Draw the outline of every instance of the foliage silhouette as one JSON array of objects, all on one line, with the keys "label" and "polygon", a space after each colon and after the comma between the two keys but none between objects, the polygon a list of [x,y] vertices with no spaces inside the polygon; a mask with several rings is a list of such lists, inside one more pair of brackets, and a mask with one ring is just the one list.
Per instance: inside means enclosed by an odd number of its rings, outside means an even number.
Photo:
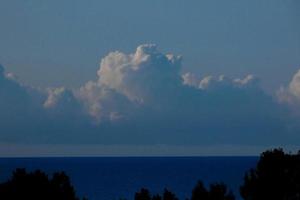
[{"label": "foliage silhouette", "polygon": [[[235,200],[235,198],[232,192],[227,190],[227,188],[225,184],[221,183],[211,184],[209,190],[207,190],[202,182],[203,181],[198,181],[198,182],[192,191],[192,193],[191,200]],[[174,193],[167,189],[165,189],[162,196],[158,194],[152,196],[149,190],[143,187],[140,191],[135,194],[135,200],[178,200],[178,199]]]},{"label": "foliage silhouette", "polygon": [[143,188],[138,192],[136,192],[135,196],[135,200],[151,200],[151,195],[148,189]]},{"label": "foliage silhouette", "polygon": [[198,181],[198,182],[192,191],[192,193],[191,200],[204,200],[208,199],[209,195],[209,194],[202,181]]},{"label": "foliage silhouette", "polygon": [[152,200],[162,200],[162,197],[158,194],[154,195],[153,194]]},{"label": "foliage silhouette", "polygon": [[16,169],[13,173],[11,179],[5,182],[0,184],[0,199],[11,200],[19,200],[23,199],[38,200],[80,200],[76,196],[75,191],[73,187],[70,182],[69,178],[64,172],[54,173],[51,180],[44,172],[38,170],[29,173],[24,169]]},{"label": "foliage silhouette", "polygon": [[162,196],[158,194],[152,196],[149,190],[145,188],[142,188],[140,191],[135,193],[135,200],[178,200],[178,199],[175,194],[170,191],[167,189],[165,189],[163,194]]},{"label": "foliage silhouette", "polygon": [[178,200],[178,199],[175,194],[170,191],[166,189],[165,188],[163,195],[163,200]]},{"label": "foliage silhouette", "polygon": [[192,192],[192,195],[191,200],[234,200],[235,198],[232,192],[228,190],[226,185],[222,183],[219,183],[211,184],[209,190],[206,189],[201,181],[198,181]]},{"label": "foliage silhouette", "polygon": [[235,198],[232,192],[227,190],[227,188],[225,184],[221,183],[219,184],[213,184],[210,186],[209,197],[208,199],[211,200],[234,200]]},{"label": "foliage silhouette", "polygon": [[244,182],[240,189],[241,196],[246,200],[262,200],[266,199],[279,200],[300,200],[300,153],[296,154],[287,154],[281,149],[274,149],[262,153],[255,169],[251,169],[250,171],[246,173],[244,178]]}]

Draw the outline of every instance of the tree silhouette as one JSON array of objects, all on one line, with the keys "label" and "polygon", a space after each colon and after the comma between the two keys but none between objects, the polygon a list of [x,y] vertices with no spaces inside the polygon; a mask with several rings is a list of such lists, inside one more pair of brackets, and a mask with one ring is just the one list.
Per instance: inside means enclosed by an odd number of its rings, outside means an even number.
[{"label": "tree silhouette", "polygon": [[[232,192],[228,190],[225,184],[221,183],[211,184],[209,190],[206,189],[202,181],[198,181],[192,192],[191,200],[235,200],[235,198]],[[149,190],[145,188],[143,188],[138,192],[136,192],[135,196],[135,200],[178,200],[178,199],[174,193],[167,189],[165,189],[162,196],[158,194],[152,196]]]},{"label": "tree silhouette", "polygon": [[152,199],[153,200],[162,200],[162,197],[158,194],[157,194],[153,196]]},{"label": "tree silhouette", "polygon": [[207,200],[209,196],[209,194],[202,181],[198,181],[196,185],[192,191],[192,193],[191,200]]},{"label": "tree silhouette", "polygon": [[175,194],[170,191],[166,189],[165,188],[163,195],[163,200],[178,200],[178,199]]},{"label": "tree silhouette", "polygon": [[149,190],[145,188],[142,188],[140,191],[135,193],[134,199],[137,200],[178,200],[178,199],[174,193],[167,189],[165,189],[162,197],[158,194],[152,196]]},{"label": "tree silhouette", "polygon": [[140,191],[135,193],[135,200],[151,200],[151,195],[148,189],[144,188],[143,187]]},{"label": "tree silhouette", "polygon": [[262,153],[255,169],[251,169],[250,171],[246,173],[244,178],[244,182],[240,189],[241,196],[246,200],[260,200],[264,199],[281,200],[300,200],[300,153],[296,154],[287,154],[281,149],[275,149],[268,151]]},{"label": "tree silhouette", "polygon": [[227,188],[225,184],[221,183],[216,183],[218,184],[214,184],[210,185],[209,198],[207,199],[212,200],[234,200],[235,198],[232,192],[227,190]]},{"label": "tree silhouette", "polygon": [[0,199],[11,200],[19,200],[23,199],[38,200],[44,199],[43,200],[76,200],[80,199],[76,197],[75,191],[73,187],[70,182],[69,178],[64,172],[56,173],[53,176],[50,180],[47,175],[43,172],[39,170],[29,173],[24,169],[16,169],[13,173],[11,179],[5,182],[0,184]]},{"label": "tree silhouette", "polygon": [[204,186],[204,185],[202,181],[198,181],[198,182],[192,191],[192,195],[191,200],[234,200],[235,198],[232,192],[227,190],[227,189],[226,185],[222,183],[218,183],[212,184],[211,183],[210,188],[208,191]]},{"label": "tree silhouette", "polygon": [[178,200],[178,199],[175,194],[170,191],[167,189],[164,190],[163,197],[158,194],[152,196],[149,190],[145,188],[142,188],[140,191],[135,193],[135,200]]}]

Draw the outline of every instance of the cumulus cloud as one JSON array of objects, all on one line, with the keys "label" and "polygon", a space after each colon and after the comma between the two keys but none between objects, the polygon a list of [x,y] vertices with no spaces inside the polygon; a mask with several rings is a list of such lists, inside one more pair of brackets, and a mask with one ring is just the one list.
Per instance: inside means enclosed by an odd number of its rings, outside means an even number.
[{"label": "cumulus cloud", "polygon": [[98,82],[100,86],[105,86],[118,92],[124,95],[130,100],[142,103],[152,98],[155,92],[159,92],[163,86],[176,86],[180,80],[179,77],[179,71],[181,64],[181,60],[180,56],[168,55],[162,54],[157,50],[156,45],[150,44],[146,45],[142,45],[137,48],[135,53],[127,55],[120,52],[113,52],[101,60],[100,68],[97,73],[99,77]]},{"label": "cumulus cloud", "polygon": [[289,86],[289,90],[292,95],[299,100],[300,100],[300,69],[293,77],[291,82]]},{"label": "cumulus cloud", "polygon": [[300,125],[300,69],[299,71],[295,73],[287,87],[282,86],[277,92],[277,98],[279,103],[288,110],[288,116],[289,114],[288,123],[289,131],[293,134],[292,138],[299,135]]},{"label": "cumulus cloud", "polygon": [[[243,78],[230,78],[223,75],[218,77],[208,76],[201,79],[191,73],[180,75],[181,67],[181,56],[160,53],[155,45],[140,45],[133,54],[127,54],[120,52],[112,52],[102,59],[98,73],[98,80],[88,82],[85,86],[81,87],[79,97],[91,115],[101,122],[99,127],[103,126],[102,121],[116,119],[126,123],[119,126],[115,125],[113,130],[117,142],[129,141],[121,135],[125,130],[131,133],[130,142],[177,143],[223,142],[228,143],[239,141],[248,142],[258,141],[254,137],[259,136],[261,142],[267,142],[269,135],[273,134],[273,138],[280,137],[280,132],[284,132],[284,124],[282,123],[280,107],[273,98],[268,95],[260,88],[258,79],[252,75],[247,75]],[[107,129],[102,132],[111,132]]]},{"label": "cumulus cloud", "polygon": [[88,113],[98,122],[110,120],[113,121],[123,118],[124,112],[129,109],[131,104],[129,100],[123,95],[108,87],[97,82],[89,81],[85,85],[81,87],[77,93],[77,96],[83,104]]},{"label": "cumulus cloud", "polygon": [[182,75],[183,83],[185,85],[192,86],[198,88],[200,83],[200,82],[199,78],[194,74],[189,72],[187,73],[186,73]]},{"label": "cumulus cloud", "polygon": [[44,104],[44,107],[49,108],[56,106],[60,99],[63,99],[64,97],[68,99],[69,99],[71,95],[68,91],[67,93],[64,87],[60,87],[62,88],[49,88],[48,91],[48,95],[47,99]]},{"label": "cumulus cloud", "polygon": [[300,70],[299,69],[294,75],[288,86],[289,87],[281,87],[277,92],[277,96],[280,102],[289,104],[291,106],[299,106],[300,104]]},{"label": "cumulus cloud", "polygon": [[127,118],[133,114],[139,106],[153,104],[155,100],[162,97],[165,93],[178,88],[181,84],[181,79],[179,75],[179,71],[181,66],[181,57],[168,54],[163,54],[158,51],[156,45],[150,44],[139,46],[134,54],[125,54],[121,52],[114,52],[110,53],[101,60],[100,67],[97,73],[99,79],[95,81],[90,81],[80,88],[78,96],[80,98],[90,114],[98,121],[105,119],[117,120]]},{"label": "cumulus cloud", "polygon": [[80,105],[75,97],[74,97],[72,92],[64,88],[53,88],[46,91],[19,83],[15,78],[5,71],[4,67],[0,65],[0,122],[0,138],[1,142],[32,143],[46,143],[52,141],[58,142],[60,138],[66,137],[72,138],[72,134],[77,127],[76,125],[72,125],[73,122],[77,123],[81,121],[86,121],[82,115],[80,115]]},{"label": "cumulus cloud", "polygon": [[[34,137],[36,142],[60,143],[133,144],[170,144],[175,145],[221,144],[270,145],[285,142],[286,144],[295,143],[300,136],[289,136],[291,132],[288,115],[283,105],[278,103],[276,99],[263,91],[260,86],[259,79],[251,74],[241,78],[231,78],[223,75],[202,77],[192,73],[180,74],[182,70],[181,56],[161,53],[154,44],[139,45],[133,54],[128,54],[118,51],[110,53],[101,60],[96,80],[91,80],[79,88],[72,90],[63,87],[55,88],[49,88],[45,91],[29,88],[20,84],[12,77],[5,75],[4,69],[0,66],[0,98],[0,107],[6,111],[0,115],[0,119],[22,113],[32,113],[18,120],[10,119],[4,119],[11,124],[20,123],[22,128],[16,129],[6,126],[0,125],[1,130],[8,130],[12,133],[18,132],[18,134],[2,134],[2,139],[6,140],[27,141]],[[284,89],[286,96],[300,99],[299,81],[300,71],[294,77],[288,89]],[[30,135],[29,139],[22,133],[22,129]]]},{"label": "cumulus cloud", "polygon": [[220,87],[248,87],[257,87],[259,82],[258,78],[253,75],[250,74],[241,79],[242,78],[235,78],[235,79],[224,76],[226,75],[221,75],[217,77],[211,76],[207,76],[201,79],[196,76],[196,75],[189,72],[182,75],[183,83],[185,85],[191,86],[196,88],[205,90],[206,89],[210,89]]}]

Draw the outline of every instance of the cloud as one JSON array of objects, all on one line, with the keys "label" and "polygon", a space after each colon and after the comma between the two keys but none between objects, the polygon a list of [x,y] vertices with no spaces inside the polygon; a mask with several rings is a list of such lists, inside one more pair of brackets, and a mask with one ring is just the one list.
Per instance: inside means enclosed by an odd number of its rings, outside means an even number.
[{"label": "cloud", "polygon": [[13,112],[15,111],[22,110],[23,112],[28,111],[29,113],[31,108],[32,110],[33,105],[33,99],[30,97],[34,97],[33,92],[30,87],[26,88],[13,79],[11,75],[7,76],[5,73],[4,67],[0,65],[0,101],[1,113],[5,113],[1,115],[4,119],[6,114],[6,116],[8,116],[12,115],[21,114],[19,113]]},{"label": "cloud", "polygon": [[[282,121],[282,111],[280,105],[260,88],[258,79],[252,75],[247,75],[243,78],[229,78],[223,75],[218,77],[208,76],[201,79],[190,73],[180,75],[181,67],[181,56],[160,53],[155,45],[140,45],[132,55],[119,52],[110,53],[102,59],[98,73],[98,80],[89,82],[80,89],[80,97],[91,115],[99,121],[102,134],[113,132],[115,137],[114,142],[119,143],[182,143],[186,144],[197,143],[243,143],[268,142],[270,134],[278,143],[286,126]],[[112,131],[108,129],[101,129],[101,119],[115,119],[110,116],[113,112],[121,123],[113,126]],[[128,132],[129,136],[124,136],[124,132]]]},{"label": "cloud", "polygon": [[289,90],[292,95],[299,100],[300,100],[300,69],[293,77],[291,82],[289,86]]},{"label": "cloud", "polygon": [[132,103],[128,99],[127,97],[119,93],[115,90],[111,89],[104,85],[98,82],[89,81],[85,85],[81,87],[77,93],[77,97],[82,103],[87,111],[97,122],[108,121],[114,121],[123,118],[124,112],[128,111],[132,107]]},{"label": "cloud", "polygon": [[38,127],[41,117],[42,110],[38,103],[40,95],[30,87],[26,87],[19,83],[15,80],[10,77],[12,76],[7,76],[5,72],[4,67],[0,65],[0,111],[1,109],[0,118],[0,137],[1,141],[12,141],[23,140],[30,135],[27,131],[31,132],[30,131],[34,129],[33,124],[34,122]]},{"label": "cloud", "polygon": [[[118,51],[110,53],[101,60],[96,80],[91,80],[79,88],[71,90],[64,87],[49,88],[45,91],[20,84],[11,76],[5,75],[4,69],[0,66],[0,107],[5,111],[0,114],[0,118],[11,126],[0,125],[0,130],[6,130],[0,136],[3,141],[42,143],[91,144],[118,145],[155,145],[159,144],[174,145],[253,145],[296,144],[300,137],[294,133],[299,129],[295,127],[285,107],[287,103],[279,103],[277,99],[261,90],[259,79],[251,74],[241,78],[231,78],[223,75],[202,77],[193,73],[179,74],[182,70],[181,56],[161,53],[154,44],[145,44],[137,47],[134,53],[128,54]],[[286,96],[300,99],[299,80],[299,75],[295,74],[288,89],[284,89]],[[16,128],[11,127],[16,124],[20,125]]]},{"label": "cloud", "polygon": [[253,75],[250,74],[245,77],[241,79],[239,78],[233,79],[229,78],[224,75],[221,75],[217,77],[209,76],[203,77],[205,78],[200,79],[194,74],[193,74],[189,72],[182,75],[183,83],[185,85],[192,86],[196,88],[205,90],[206,89],[210,89],[220,87],[240,87],[238,88],[245,87],[257,87],[259,83],[259,79]]},{"label": "cloud", "polygon": [[156,46],[152,44],[142,45],[137,48],[135,53],[127,55],[120,52],[113,52],[101,60],[100,68],[97,73],[99,77],[98,81],[99,85],[104,86],[124,95],[130,100],[142,103],[153,98],[153,94],[168,86],[175,87],[180,83],[179,71],[181,64],[181,60],[180,56],[166,55],[161,53],[157,50]]},{"label": "cloud", "polygon": [[[24,85],[20,83],[14,78],[16,76],[7,75],[3,66],[0,66],[0,130],[0,139],[2,142],[25,143],[38,143],[59,142],[60,139],[66,140],[73,137],[72,133],[78,132],[76,123],[80,124],[80,129],[83,128],[81,121],[86,122],[86,118],[81,110],[81,105],[73,95],[73,92],[63,88],[53,88],[46,91],[36,88]],[[80,130],[81,133],[84,130]]]},{"label": "cloud", "polygon": [[59,100],[64,99],[69,99],[69,102],[72,95],[70,92],[66,92],[66,89],[63,87],[59,88],[49,88],[48,91],[48,95],[47,99],[44,104],[44,107],[47,108],[51,108],[57,105],[59,101]]},{"label": "cloud", "polygon": [[181,57],[168,54],[163,54],[158,51],[155,45],[151,44],[146,45],[142,45],[137,48],[135,53],[129,55],[119,52],[114,52],[110,53],[101,60],[100,67],[97,73],[98,75],[98,80],[94,81],[90,81],[80,88],[79,95],[78,95],[88,109],[89,113],[99,121],[102,119],[110,119],[115,120],[123,118],[127,118],[136,111],[137,107],[154,104],[154,101],[161,101],[162,96],[166,95],[182,85],[179,73],[181,65]]},{"label": "cloud", "polygon": [[299,69],[294,75],[288,86],[289,87],[281,87],[277,92],[277,96],[280,102],[289,104],[291,106],[299,106],[300,104],[300,70]]}]

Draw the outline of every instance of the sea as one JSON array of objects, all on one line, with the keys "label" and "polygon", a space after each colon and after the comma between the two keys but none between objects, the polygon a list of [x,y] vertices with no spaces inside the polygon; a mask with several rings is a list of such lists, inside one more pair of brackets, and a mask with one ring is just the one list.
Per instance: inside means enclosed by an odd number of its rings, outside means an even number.
[{"label": "sea", "polygon": [[228,187],[235,195],[237,199],[241,199],[239,195],[239,187],[243,182],[243,178],[246,171],[255,166],[259,158],[257,157],[64,157],[48,158],[0,158],[0,182],[7,180],[11,175],[13,170],[17,168],[25,168],[29,171],[40,169],[46,172],[50,175],[55,172],[60,171],[66,172],[75,188],[77,196],[82,197],[86,197],[90,200],[118,200],[121,198],[130,200],[134,199],[135,192],[143,188],[149,189],[152,194],[162,193],[165,188],[175,193],[178,198],[183,200],[190,198],[192,189],[196,184],[198,180],[202,180],[207,187],[212,183],[225,183]]}]

